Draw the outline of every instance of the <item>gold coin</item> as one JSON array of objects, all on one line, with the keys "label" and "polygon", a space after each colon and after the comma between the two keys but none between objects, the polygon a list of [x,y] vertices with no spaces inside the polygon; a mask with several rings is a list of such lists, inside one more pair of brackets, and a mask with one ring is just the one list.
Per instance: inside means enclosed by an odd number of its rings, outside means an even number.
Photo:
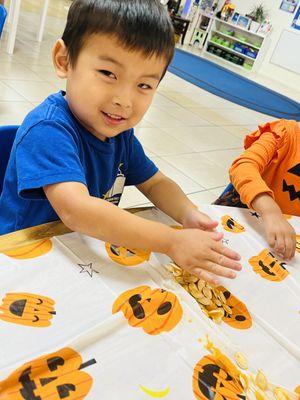
[{"label": "gold coin", "polygon": [[216,310],[212,310],[208,312],[209,316],[213,318],[213,319],[217,318],[215,319],[221,318],[221,320],[224,316],[224,314],[225,314],[223,309],[214,309]]},{"label": "gold coin", "polygon": [[260,389],[264,391],[266,390],[268,386],[268,382],[266,377],[262,370],[260,369],[257,374],[255,379],[255,383]]},{"label": "gold coin", "polygon": [[202,290],[205,286],[205,281],[201,280],[199,280],[197,284],[198,288],[199,291],[202,292]]},{"label": "gold coin", "polygon": [[223,304],[222,306],[224,310],[225,310],[227,314],[232,315],[232,313],[233,313],[231,308],[226,304]]},{"label": "gold coin", "polygon": [[248,369],[248,362],[246,358],[241,352],[236,352],[234,356],[237,364],[241,369],[246,370]]},{"label": "gold coin", "polygon": [[198,302],[203,305],[208,306],[212,304],[212,301],[209,299],[203,296],[201,298],[197,299]]},{"label": "gold coin", "polygon": [[212,299],[212,292],[210,288],[206,287],[205,286],[202,290],[202,292],[204,295],[206,297],[210,299]]},{"label": "gold coin", "polygon": [[213,298],[213,302],[219,307],[223,306],[222,305],[222,303],[219,299],[215,298],[214,300]]},{"label": "gold coin", "polygon": [[175,279],[178,283],[183,284],[184,284],[184,280],[183,280],[182,276],[175,276]]},{"label": "gold coin", "polygon": [[218,297],[220,301],[224,304],[226,304],[226,302],[227,302],[225,297],[223,293],[223,292],[220,291],[218,294]]},{"label": "gold coin", "polygon": [[249,386],[249,381],[246,375],[242,374],[239,375],[239,380],[244,390],[247,391],[247,390]]},{"label": "gold coin", "polygon": [[277,387],[276,387],[273,392],[276,399],[277,400],[289,400],[289,397],[287,393],[283,388]]},{"label": "gold coin", "polygon": [[194,276],[195,275],[191,275],[185,279],[189,282],[197,283],[198,281],[198,277]]}]

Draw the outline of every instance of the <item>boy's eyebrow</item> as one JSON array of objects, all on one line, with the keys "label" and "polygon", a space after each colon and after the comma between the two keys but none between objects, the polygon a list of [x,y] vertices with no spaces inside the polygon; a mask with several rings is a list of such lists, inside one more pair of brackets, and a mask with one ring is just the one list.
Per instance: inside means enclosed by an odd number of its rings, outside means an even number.
[{"label": "boy's eyebrow", "polygon": [[[103,61],[107,61],[119,66],[120,67],[124,68],[124,65],[115,59],[111,57],[107,56],[98,56],[98,59]],[[152,79],[160,80],[161,78],[162,77],[158,74],[151,74],[142,76],[144,78],[154,78]]]}]

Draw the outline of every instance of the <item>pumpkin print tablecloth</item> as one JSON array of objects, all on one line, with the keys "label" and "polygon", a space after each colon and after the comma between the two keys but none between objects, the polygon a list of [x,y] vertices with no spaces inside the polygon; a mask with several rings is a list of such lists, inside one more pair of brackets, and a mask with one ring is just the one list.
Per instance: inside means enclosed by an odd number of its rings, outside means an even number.
[{"label": "pumpkin print tablecloth", "polygon": [[[51,400],[66,399],[145,400],[153,398],[187,400],[300,399],[300,258],[298,237],[298,252],[292,262],[286,264],[271,252],[263,235],[263,226],[259,215],[251,211],[227,207],[203,206],[202,210],[220,222],[219,229],[224,231],[223,243],[241,253],[243,269],[233,281],[223,279],[214,298],[216,303],[225,304],[225,310],[218,321],[212,317],[215,310],[210,307],[211,301],[205,308],[185,289],[189,288],[166,267],[170,260],[161,254],[151,254],[138,249],[127,249],[74,233],[46,240],[0,255],[0,400]],[[153,208],[139,214],[144,217],[175,225],[173,221]],[[300,235],[300,218],[286,216]],[[197,280],[191,279],[191,290]]]}]

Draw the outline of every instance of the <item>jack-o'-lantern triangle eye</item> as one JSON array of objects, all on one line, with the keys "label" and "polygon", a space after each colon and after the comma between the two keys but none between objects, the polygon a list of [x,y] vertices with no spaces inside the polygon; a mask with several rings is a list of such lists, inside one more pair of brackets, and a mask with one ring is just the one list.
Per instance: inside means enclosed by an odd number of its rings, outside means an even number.
[{"label": "jack-o'-lantern triangle eye", "polygon": [[298,164],[294,166],[290,169],[289,168],[288,172],[297,176],[300,177],[300,163],[298,163]]}]

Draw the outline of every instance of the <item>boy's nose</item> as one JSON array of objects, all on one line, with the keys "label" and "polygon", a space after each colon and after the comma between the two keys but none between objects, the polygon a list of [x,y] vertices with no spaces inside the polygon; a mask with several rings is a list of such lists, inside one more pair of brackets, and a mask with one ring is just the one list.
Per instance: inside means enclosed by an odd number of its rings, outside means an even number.
[{"label": "boy's nose", "polygon": [[129,109],[132,107],[132,103],[130,94],[128,92],[128,94],[123,93],[121,94],[115,95],[113,98],[113,103],[116,105],[125,109]]}]

